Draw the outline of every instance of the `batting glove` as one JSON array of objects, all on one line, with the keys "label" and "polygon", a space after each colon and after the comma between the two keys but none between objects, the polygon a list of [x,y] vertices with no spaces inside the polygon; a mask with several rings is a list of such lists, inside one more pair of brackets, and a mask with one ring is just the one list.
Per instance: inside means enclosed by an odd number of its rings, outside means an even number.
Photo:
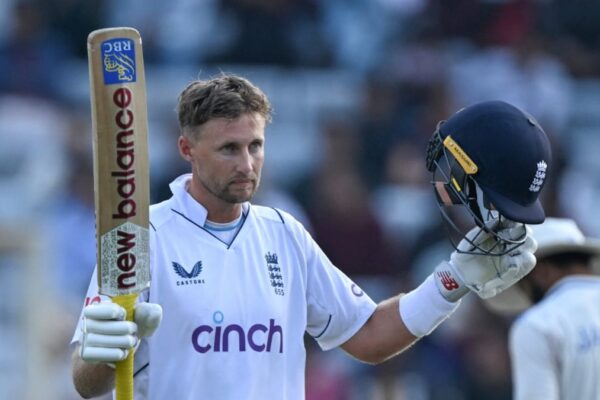
[{"label": "batting glove", "polygon": [[162,318],[162,307],[157,304],[143,302],[135,305],[134,322],[125,320],[126,311],[122,307],[109,301],[87,305],[83,310],[82,339],[80,353],[81,358],[88,362],[102,362],[112,366],[111,364],[125,359],[131,350],[135,352],[141,338],[151,336],[159,325]]},{"label": "batting glove", "polygon": [[[436,267],[434,274],[436,285],[444,297],[448,300],[454,302],[458,300],[471,290],[480,297],[486,299],[494,296],[511,286],[525,276],[534,268],[536,261],[534,254],[537,248],[537,243],[531,235],[531,230],[527,225],[513,225],[497,231],[499,236],[516,240],[526,235],[526,239],[524,243],[513,251],[501,256],[494,256],[482,254],[471,254],[454,251],[451,256],[450,261],[445,261]],[[467,233],[466,237],[482,248],[490,248],[496,243],[492,235],[486,232],[481,232],[478,226]],[[464,238],[458,245],[458,250],[466,251],[472,249],[472,245]]]}]

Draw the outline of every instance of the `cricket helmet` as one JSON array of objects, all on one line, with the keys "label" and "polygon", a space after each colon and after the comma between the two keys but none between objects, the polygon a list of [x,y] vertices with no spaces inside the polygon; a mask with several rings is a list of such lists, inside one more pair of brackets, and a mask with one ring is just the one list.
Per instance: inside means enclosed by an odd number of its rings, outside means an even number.
[{"label": "cricket helmet", "polygon": [[[460,251],[475,254],[503,255],[521,245],[527,238],[509,239],[500,237],[494,230],[517,223],[524,224],[538,224],[544,222],[545,214],[539,196],[551,164],[551,152],[549,139],[537,121],[531,115],[503,101],[486,101],[463,108],[446,120],[439,123],[430,140],[427,153],[427,168],[433,175],[432,183],[441,212],[450,230],[450,239],[456,249],[459,240],[465,238],[466,227],[474,222],[481,230],[492,234],[496,240],[495,246],[483,248],[470,241],[473,246],[472,251]],[[456,206],[467,212],[467,222],[456,222],[456,213],[451,211]],[[489,223],[495,219],[497,223]]]}]

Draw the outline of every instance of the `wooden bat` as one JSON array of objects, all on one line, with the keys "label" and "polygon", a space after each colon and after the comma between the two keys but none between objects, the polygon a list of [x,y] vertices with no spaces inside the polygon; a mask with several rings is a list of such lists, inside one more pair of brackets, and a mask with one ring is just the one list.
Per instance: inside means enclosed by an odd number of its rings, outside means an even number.
[{"label": "wooden bat", "polygon": [[[100,294],[112,296],[112,301],[124,307],[127,313],[127,319],[131,321],[139,292],[149,286],[149,177],[147,127],[147,113],[142,43],[139,32],[133,28],[121,27],[96,30],[90,33],[87,39],[93,134],[94,177],[98,282]],[[127,359],[116,364],[115,381],[116,399],[121,400],[133,400],[133,352],[129,353]]]}]

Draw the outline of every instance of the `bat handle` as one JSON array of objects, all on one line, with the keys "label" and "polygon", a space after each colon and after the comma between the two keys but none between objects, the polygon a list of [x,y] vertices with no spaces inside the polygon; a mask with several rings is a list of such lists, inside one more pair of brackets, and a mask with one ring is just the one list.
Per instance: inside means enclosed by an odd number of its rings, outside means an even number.
[{"label": "bat handle", "polygon": [[[133,400],[134,398],[133,368],[134,364],[134,352],[130,351],[127,358],[124,360],[116,363],[115,376],[115,386],[116,400]],[[137,301],[138,295],[136,294],[127,295],[117,296],[111,299],[113,302],[118,304],[126,310],[126,319],[133,322],[134,307]]]}]

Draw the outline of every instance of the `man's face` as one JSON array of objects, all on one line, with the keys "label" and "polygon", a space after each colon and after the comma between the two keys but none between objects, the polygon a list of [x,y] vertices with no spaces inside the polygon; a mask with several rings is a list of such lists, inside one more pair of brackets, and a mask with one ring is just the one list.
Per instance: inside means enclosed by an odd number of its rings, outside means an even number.
[{"label": "man's face", "polygon": [[184,137],[180,138],[180,150],[185,157],[187,147],[188,155],[187,159],[191,162],[193,177],[194,194],[200,196],[200,201],[235,204],[250,200],[258,189],[264,158],[264,137],[265,121],[263,117],[258,114],[246,114],[235,120],[215,119],[209,121],[202,126],[196,140],[190,140]]}]

